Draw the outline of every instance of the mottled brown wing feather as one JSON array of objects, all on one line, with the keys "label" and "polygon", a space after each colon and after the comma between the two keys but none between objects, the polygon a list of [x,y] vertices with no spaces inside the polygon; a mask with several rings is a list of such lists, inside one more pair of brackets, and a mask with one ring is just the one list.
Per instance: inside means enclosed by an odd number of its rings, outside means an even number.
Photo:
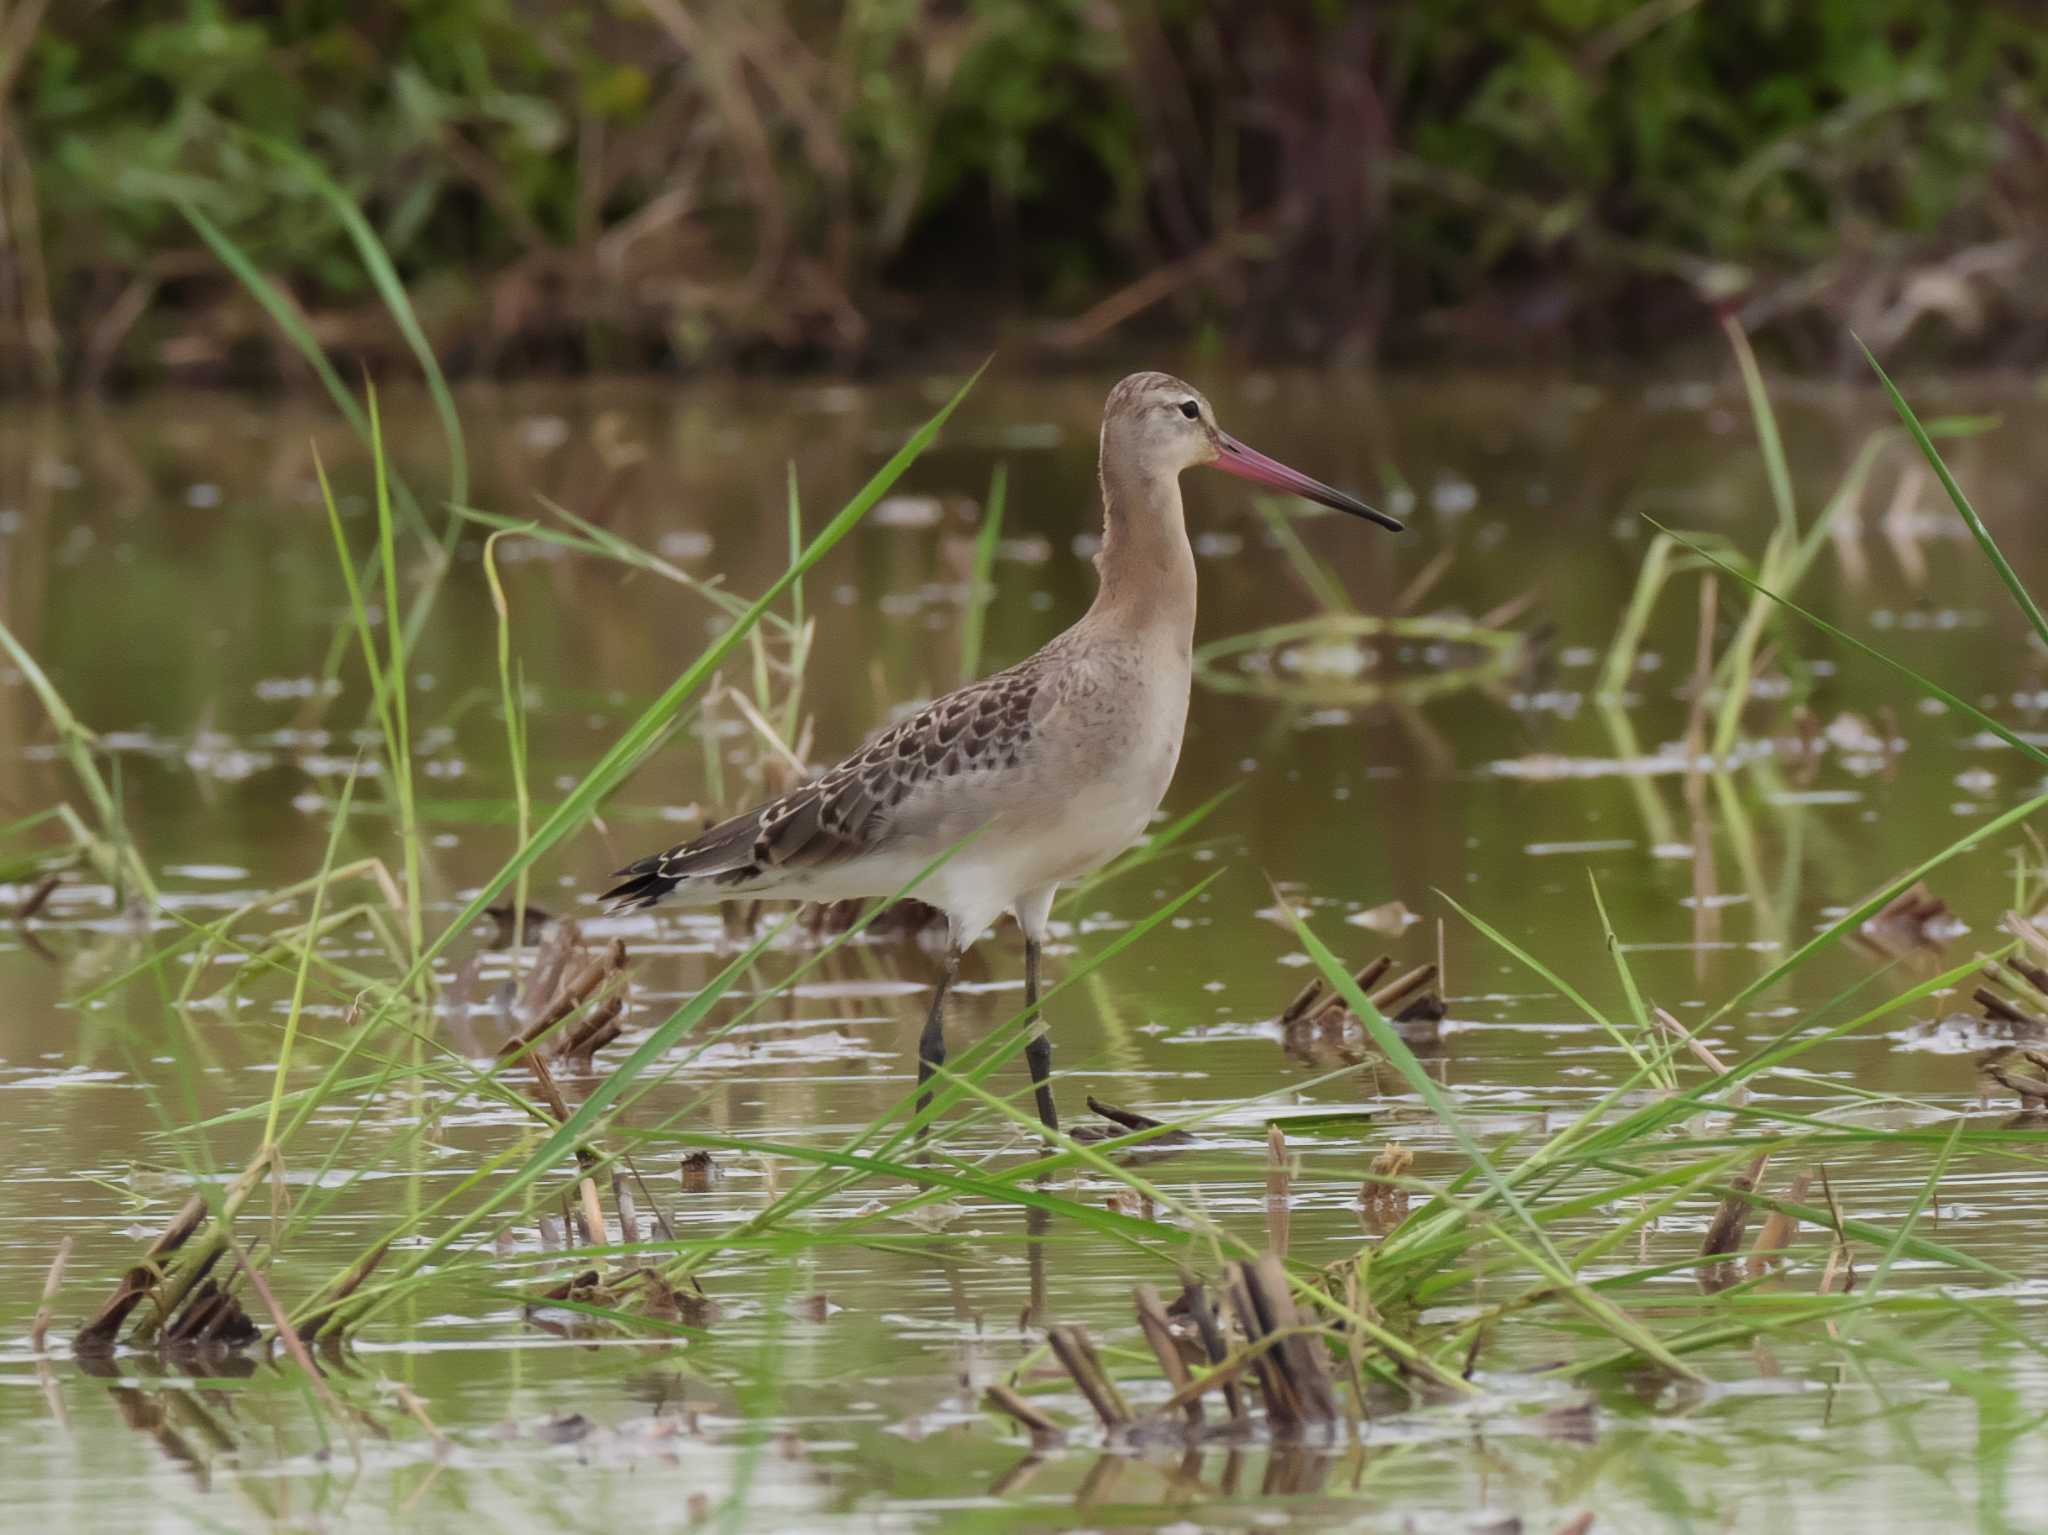
[{"label": "mottled brown wing feather", "polygon": [[1033,712],[1046,652],[1025,663],[944,696],[878,735],[858,752],[810,782],[773,801],[714,826],[696,838],[619,870],[620,882],[603,897],[615,912],[652,906],[684,883],[701,881],[717,888],[743,888],[780,871],[828,866],[885,844],[891,832],[891,814],[915,788],[935,777],[1016,765],[1031,741]]}]

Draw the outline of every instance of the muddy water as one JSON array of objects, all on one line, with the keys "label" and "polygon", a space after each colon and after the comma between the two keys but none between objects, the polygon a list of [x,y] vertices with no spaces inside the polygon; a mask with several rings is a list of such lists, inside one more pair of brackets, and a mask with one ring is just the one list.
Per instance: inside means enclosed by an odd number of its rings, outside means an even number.
[{"label": "muddy water", "polygon": [[[76,1002],[174,934],[316,871],[364,706],[353,656],[337,699],[320,679],[347,603],[312,477],[312,443],[334,472],[357,550],[371,531],[364,457],[315,405],[184,396],[0,419],[0,612],[107,748],[123,813],[173,913],[147,938],[89,875],[61,886],[30,930],[1,929],[0,1453],[20,1520],[154,1528],[674,1524],[692,1516],[743,1529],[1180,1528],[1552,1528],[1589,1509],[1609,1528],[2028,1527],[2048,1480],[2041,1435],[2039,1175],[2013,1160],[1952,1163],[1933,1203],[1941,1238],[2019,1276],[1964,1311],[1889,1321],[1846,1342],[1793,1332],[1708,1355],[1709,1388],[1623,1381],[1590,1393],[1530,1373],[1589,1344],[1556,1319],[1496,1342],[1479,1402],[1376,1419],[1353,1443],[1103,1453],[1078,1394],[1044,1399],[1082,1429],[1042,1459],[978,1402],[1062,1318],[1132,1350],[1132,1256],[1097,1234],[973,1200],[789,1258],[735,1250],[706,1271],[709,1337],[676,1347],[534,1325],[509,1289],[457,1284],[372,1327],[336,1382],[357,1413],[315,1411],[291,1370],[239,1362],[201,1379],[139,1354],[91,1368],[27,1350],[26,1326],[54,1244],[75,1241],[57,1332],[86,1311],[174,1207],[186,1162],[225,1176],[257,1138],[245,1120],[172,1141],[164,1133],[265,1098],[285,996],[271,985],[173,1008],[180,970]],[[1867,891],[2039,788],[2040,772],[1845,648],[1795,627],[1773,635],[1733,773],[1688,785],[1684,764],[1701,578],[1677,575],[1618,707],[1593,694],[1656,520],[1761,550],[1774,514],[1740,396],[1705,379],[1205,377],[1223,420],[1250,442],[1410,517],[1401,540],[1331,516],[1292,525],[1355,610],[1488,618],[1527,641],[1509,657],[1425,635],[1369,646],[1343,636],[1218,656],[1198,690],[1170,814],[1239,788],[1185,849],[1064,909],[1055,974],[1208,873],[1222,874],[1182,915],[1064,995],[1053,1019],[1068,1113],[1089,1094],[1167,1115],[1220,1107],[1199,1148],[1148,1176],[1252,1239],[1268,1230],[1266,1119],[1295,1110],[1367,1109],[1370,1124],[1294,1140],[1291,1255],[1320,1264],[1360,1250],[1359,1177],[1388,1139],[1415,1148],[1425,1178],[1463,1166],[1448,1138],[1392,1074],[1288,1054],[1272,1019],[1306,974],[1273,885],[1347,958],[1444,959],[1451,1017],[1430,1065],[1490,1140],[1529,1134],[1604,1092],[1624,1063],[1605,1035],[1451,911],[1452,897],[1620,1014],[1589,875],[1648,998],[1695,1021]],[[930,409],[944,382],[878,386],[525,388],[464,393],[474,507],[545,520],[550,499],[743,596],[786,559],[785,464],[816,527]],[[802,695],[818,758],[854,746],[891,705],[958,682],[965,577],[992,467],[1008,465],[1009,509],[986,632],[987,667],[1026,655],[1087,603],[1098,377],[984,384],[943,442],[806,585],[819,636]],[[1811,605],[2027,733],[2048,732],[2048,664],[1934,488],[1897,448],[1886,450],[1802,589]],[[858,944],[746,1024],[638,1112],[748,1139],[838,1145],[904,1093],[931,961],[912,942]],[[662,576],[511,539],[498,545],[527,688],[535,798],[559,796],[722,622],[705,598]],[[512,837],[491,606],[476,539],[461,546],[414,660],[429,930],[502,862]],[[1961,995],[1834,1044],[1758,1095],[1772,1109],[1899,1126],[2003,1123],[2013,1104],[1981,1099],[1965,1035],[1916,1026],[1967,1004]],[[582,917],[609,870],[757,791],[764,753],[729,705],[698,719],[535,879],[535,904]],[[276,1273],[293,1296],[526,1131],[514,1113],[468,1109],[322,1213]],[[1237,485],[1189,477],[1207,644],[1316,613],[1324,602]],[[1955,444],[1952,464],[2036,591],[2048,588],[2036,493],[2048,470],[2048,405],[1990,380],[1921,390],[1928,413],[1998,412],[1999,429]],[[1818,511],[1882,416],[1867,393],[1785,389],[1780,400],[1801,513]],[[614,925],[638,952],[638,1025],[690,995],[733,950],[715,919],[665,916]],[[0,672],[0,816],[11,821],[75,793],[31,689]],[[730,1152],[712,1189],[687,1193],[658,1146],[640,1160],[685,1239],[731,1228],[792,1176],[785,1165]],[[2008,835],[1954,861],[1936,878],[1965,958],[2011,903],[2018,841]],[[1714,1026],[1713,1045],[1733,1055],[1872,971],[1844,948]],[[1848,1215],[1891,1223],[1921,1197],[1927,1168],[1850,1152],[1830,1172]],[[953,1028],[964,1042],[1018,1004],[1013,934],[972,955]],[[448,495],[446,461],[424,400],[387,400],[395,461],[429,507]],[[396,855],[381,796],[370,790],[339,856]],[[1640,1261],[1696,1252],[1708,1207],[1662,1218]],[[310,1124],[291,1174],[304,1190],[354,1105]],[[348,927],[335,952],[375,967],[375,936]],[[879,1191],[854,1188],[817,1218],[856,1217]],[[983,1123],[957,1149],[999,1153],[1009,1132]],[[426,1402],[443,1447],[407,1416],[399,1385]],[[398,1093],[368,1111],[394,1127],[421,1105]],[[1114,1186],[1076,1173],[1062,1191],[1099,1204]],[[1891,1284],[1955,1279],[1901,1259]],[[308,1028],[339,1031],[340,1000],[320,1000]],[[1719,583],[1722,638],[1746,600]],[[1787,1283],[1813,1290],[1821,1248]]]}]

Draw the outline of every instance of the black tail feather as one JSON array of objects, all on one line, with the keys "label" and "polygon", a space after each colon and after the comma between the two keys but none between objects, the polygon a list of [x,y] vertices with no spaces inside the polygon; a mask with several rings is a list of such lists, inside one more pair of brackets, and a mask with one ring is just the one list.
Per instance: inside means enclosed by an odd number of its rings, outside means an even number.
[{"label": "black tail feather", "polygon": [[758,876],[761,868],[752,856],[763,812],[773,808],[772,804],[720,822],[691,841],[642,858],[616,872],[620,882],[601,897],[610,912],[617,914],[650,908],[687,882],[701,888],[722,888],[744,883]]},{"label": "black tail feather", "polygon": [[671,893],[681,881],[663,872],[666,855],[652,855],[616,872],[621,883],[606,891],[601,898],[610,914],[621,914],[650,908]]}]

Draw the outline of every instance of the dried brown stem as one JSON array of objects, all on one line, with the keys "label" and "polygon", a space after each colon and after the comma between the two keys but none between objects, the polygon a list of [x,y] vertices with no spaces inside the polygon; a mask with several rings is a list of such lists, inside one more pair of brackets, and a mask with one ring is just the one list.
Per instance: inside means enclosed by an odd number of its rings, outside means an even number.
[{"label": "dried brown stem", "polygon": [[1246,1271],[1268,1335],[1283,1334],[1282,1357],[1286,1360],[1290,1381],[1302,1403],[1305,1422],[1322,1423],[1334,1421],[1339,1415],[1328,1359],[1319,1334],[1302,1322],[1280,1255],[1268,1252]]},{"label": "dried brown stem", "polygon": [[1289,1372],[1289,1362],[1276,1350],[1264,1344],[1268,1334],[1274,1330],[1268,1317],[1262,1313],[1251,1270],[1241,1263],[1226,1264],[1226,1294],[1250,1347],[1247,1351],[1271,1420],[1286,1426],[1296,1426],[1304,1420],[1304,1405]]},{"label": "dried brown stem", "polygon": [[66,1266],[73,1247],[73,1238],[67,1235],[60,1242],[46,1275],[39,1307],[32,1324],[30,1334],[31,1348],[38,1353],[43,1352],[51,1319],[53,1304],[61,1286]]},{"label": "dried brown stem", "polygon": [[[1779,1258],[1798,1228],[1798,1218],[1781,1209],[1774,1209],[1767,1216],[1747,1261],[1747,1272],[1753,1278],[1767,1271]],[[1782,1202],[1795,1205],[1805,1203],[1813,1177],[1812,1171],[1803,1171],[1793,1177]]]},{"label": "dried brown stem", "polygon": [[[1213,1369],[1220,1369],[1228,1357],[1228,1350],[1222,1329],[1209,1302],[1204,1286],[1192,1280],[1184,1282],[1183,1307],[1194,1324]],[[1246,1420],[1246,1412],[1240,1391],[1232,1375],[1221,1382],[1227,1408],[1233,1421],[1241,1423]]]},{"label": "dried brown stem", "polygon": [[1437,966],[1432,962],[1414,968],[1368,995],[1368,999],[1376,1010],[1384,1014],[1425,987],[1436,978]]},{"label": "dried brown stem", "polygon": [[604,951],[590,958],[558,991],[534,1021],[500,1049],[501,1056],[527,1050],[586,1002],[604,981],[622,970],[626,961],[623,940],[613,938]]},{"label": "dried brown stem", "polygon": [[1978,1002],[1987,1016],[1995,1020],[2005,1022],[2030,1033],[2048,1033],[2048,1022],[2021,1009],[1987,987],[1979,986],[1972,991],[1973,999]]},{"label": "dried brown stem", "polygon": [[360,1460],[360,1449],[353,1426],[353,1420],[345,1413],[311,1358],[306,1346],[291,1327],[288,1319],[262,1274],[250,1262],[231,1236],[224,1236],[224,1240],[236,1263],[271,1316],[278,1336],[306,1374],[313,1387],[348,1428],[351,1442]]},{"label": "dried brown stem", "polygon": [[1703,1257],[1721,1257],[1733,1252],[1741,1243],[1752,1206],[1747,1196],[1756,1189],[1769,1159],[1769,1153],[1760,1153],[1752,1160],[1746,1172],[1731,1179],[1731,1191],[1724,1199],[1703,1240],[1701,1251]]},{"label": "dried brown stem", "polygon": [[996,1381],[986,1388],[985,1396],[989,1403],[1015,1420],[1036,1438],[1052,1439],[1062,1436],[1062,1431],[1057,1422],[1035,1407],[1010,1386]]},{"label": "dried brown stem", "polygon": [[204,1199],[197,1194],[190,1196],[177,1215],[147,1249],[142,1262],[125,1274],[111,1297],[77,1333],[73,1346],[81,1353],[109,1353],[124,1322],[142,1298],[152,1290],[165,1273],[160,1260],[176,1253],[197,1230],[207,1211]]},{"label": "dried brown stem", "polygon": [[[1194,1383],[1157,1292],[1147,1283],[1136,1287],[1135,1296],[1138,1321],[1167,1381],[1178,1396],[1187,1393]],[[1186,1399],[1185,1410],[1190,1426],[1202,1424],[1204,1415],[1198,1392]]]},{"label": "dried brown stem", "polygon": [[379,1244],[355,1264],[333,1288],[325,1306],[297,1329],[299,1338],[309,1345],[318,1339],[323,1331],[335,1317],[344,1302],[357,1290],[382,1262],[388,1251],[388,1242]]},{"label": "dried brown stem", "polygon": [[1120,1392],[1104,1370],[1091,1342],[1079,1325],[1061,1324],[1050,1329],[1049,1342],[1056,1357],[1094,1409],[1106,1429],[1114,1431],[1129,1423],[1132,1415]]}]

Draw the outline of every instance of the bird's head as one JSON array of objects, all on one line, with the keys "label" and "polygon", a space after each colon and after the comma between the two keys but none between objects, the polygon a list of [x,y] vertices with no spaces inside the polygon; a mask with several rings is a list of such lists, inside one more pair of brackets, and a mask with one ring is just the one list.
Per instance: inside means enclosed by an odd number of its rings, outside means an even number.
[{"label": "bird's head", "polygon": [[1111,392],[1104,412],[1102,446],[1105,465],[1113,459],[1130,464],[1140,472],[1171,477],[1190,467],[1205,466],[1402,531],[1402,523],[1360,501],[1248,447],[1221,429],[1209,401],[1189,384],[1162,372],[1139,372],[1122,379]]}]

